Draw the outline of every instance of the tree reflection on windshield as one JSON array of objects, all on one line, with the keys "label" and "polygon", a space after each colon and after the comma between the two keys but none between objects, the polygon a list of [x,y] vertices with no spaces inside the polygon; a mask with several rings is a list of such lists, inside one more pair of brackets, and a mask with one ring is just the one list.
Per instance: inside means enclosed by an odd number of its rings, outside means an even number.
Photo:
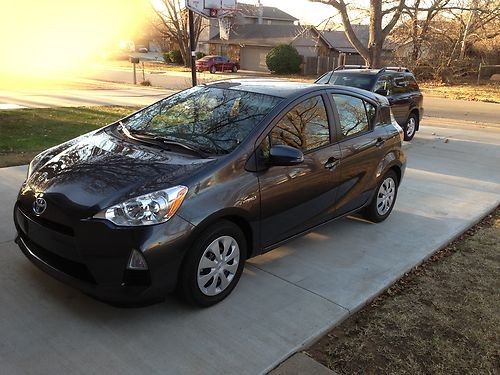
[{"label": "tree reflection on windshield", "polygon": [[131,116],[124,124],[131,132],[166,138],[173,141],[187,144],[202,151],[213,154],[226,154],[235,149],[246,137],[250,132],[279,102],[281,98],[261,94],[215,87],[205,86],[203,87],[195,87],[167,98]]}]

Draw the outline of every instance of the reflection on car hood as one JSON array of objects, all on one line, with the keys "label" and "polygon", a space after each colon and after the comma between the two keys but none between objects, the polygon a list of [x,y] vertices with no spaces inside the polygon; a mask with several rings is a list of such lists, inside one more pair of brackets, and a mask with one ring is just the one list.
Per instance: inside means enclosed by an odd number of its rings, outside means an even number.
[{"label": "reflection on car hood", "polygon": [[65,201],[83,208],[97,207],[102,208],[129,198],[180,184],[182,180],[214,161],[214,159],[200,159],[191,155],[169,152],[152,146],[137,144],[108,135],[105,131],[100,131],[73,144],[69,143],[67,148],[61,150],[56,148],[58,154],[54,155],[30,177],[24,189],[30,190],[34,193],[54,194],[65,196]]}]

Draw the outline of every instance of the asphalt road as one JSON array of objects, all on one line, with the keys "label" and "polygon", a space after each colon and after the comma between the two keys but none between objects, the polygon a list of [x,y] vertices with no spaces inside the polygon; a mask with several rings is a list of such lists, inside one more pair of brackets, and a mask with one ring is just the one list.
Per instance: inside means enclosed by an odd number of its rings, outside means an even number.
[{"label": "asphalt road", "polygon": [[71,373],[94,374],[163,374],[167,373],[210,374],[230,373],[247,374],[264,373],[363,306],[403,274],[476,222],[500,203],[500,128],[429,118],[411,144],[404,145],[408,158],[408,166],[393,213],[384,223],[374,224],[348,218],[326,225],[269,253],[249,261],[240,283],[230,297],[217,306],[201,310],[188,307],[171,297],[164,303],[142,309],[118,309],[96,301],[54,280],[34,267],[21,253],[13,241],[15,234],[11,219],[11,212],[17,191],[25,177],[25,167],[0,169],[0,213],[4,219],[0,224],[0,333],[0,361],[3,374]]},{"label": "asphalt road", "polygon": [[[150,80],[153,85],[164,89],[142,87],[140,86],[135,87],[125,84],[117,84],[112,82],[132,83],[132,75],[131,70],[101,66],[96,66],[83,78],[94,85],[100,85],[99,89],[34,89],[0,90],[0,109],[27,107],[28,108],[70,106],[119,105],[148,105],[176,91],[190,87],[191,83],[191,73],[171,71],[162,73],[146,73],[146,79]],[[457,100],[429,96],[425,96],[424,100],[425,116],[431,117],[500,125],[500,104]],[[242,78],[269,77],[268,74],[244,71],[236,74],[230,73],[221,74],[198,73],[199,83],[211,81],[238,77]]]}]

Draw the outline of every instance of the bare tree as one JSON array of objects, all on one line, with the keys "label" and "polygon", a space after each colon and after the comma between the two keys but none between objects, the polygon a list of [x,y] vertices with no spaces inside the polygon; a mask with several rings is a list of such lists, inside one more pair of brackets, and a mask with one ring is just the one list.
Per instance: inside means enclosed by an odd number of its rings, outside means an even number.
[{"label": "bare tree", "polygon": [[405,0],[384,1],[382,0],[370,0],[369,12],[370,16],[369,39],[367,47],[363,44],[355,33],[352,25],[350,11],[344,0],[311,0],[309,1],[329,4],[339,11],[347,38],[354,47],[364,59],[368,65],[375,67],[380,67],[382,60],[383,45],[388,35],[396,25],[405,7]]},{"label": "bare tree", "polygon": [[[177,44],[181,53],[185,65],[190,67],[191,56],[189,40],[189,32],[188,11],[183,5],[180,0],[161,0],[163,10],[153,6],[153,10],[157,16],[152,25],[160,32],[163,37]],[[195,14],[194,19],[194,28],[195,44],[198,44],[199,37],[204,27],[201,16]]]}]

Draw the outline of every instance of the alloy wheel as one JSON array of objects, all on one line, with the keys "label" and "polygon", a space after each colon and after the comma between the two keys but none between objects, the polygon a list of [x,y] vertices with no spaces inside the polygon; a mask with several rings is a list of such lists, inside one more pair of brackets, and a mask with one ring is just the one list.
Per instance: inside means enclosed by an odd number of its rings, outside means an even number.
[{"label": "alloy wheel", "polygon": [[406,134],[408,138],[410,138],[414,135],[416,127],[416,121],[414,117],[412,115],[408,120],[406,128]]}]

